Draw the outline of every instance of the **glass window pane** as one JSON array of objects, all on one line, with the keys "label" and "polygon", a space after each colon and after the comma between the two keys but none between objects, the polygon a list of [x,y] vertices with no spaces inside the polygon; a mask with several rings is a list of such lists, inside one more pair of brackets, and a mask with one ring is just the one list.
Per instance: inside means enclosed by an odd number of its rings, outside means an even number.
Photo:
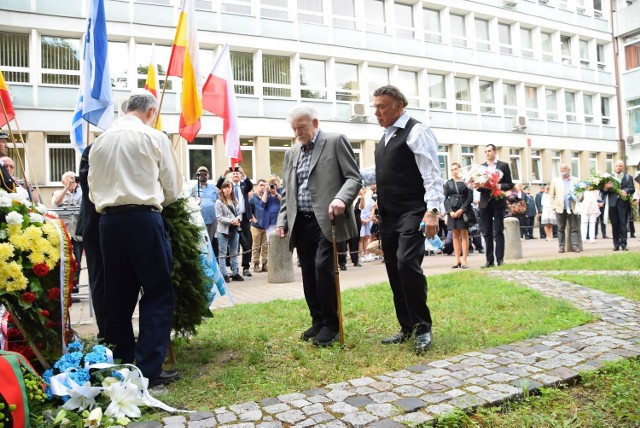
[{"label": "glass window pane", "polygon": [[338,89],[336,92],[336,99],[339,101],[358,101],[359,97],[358,90],[359,92],[358,75],[358,66],[353,64],[337,63],[335,65],[335,70],[336,88]]},{"label": "glass window pane", "polygon": [[481,113],[495,113],[495,108],[494,106],[495,102],[494,95],[493,82],[489,81],[480,80],[479,84],[481,107]]},{"label": "glass window pane", "polygon": [[318,60],[300,59],[300,84],[302,87],[301,94],[302,98],[327,99],[326,88],[326,81],[325,62]]},{"label": "glass window pane", "polygon": [[476,18],[475,21],[475,26],[476,38],[477,40],[476,45],[477,49],[486,51],[490,50],[490,46],[489,39],[490,41],[489,28],[489,23],[487,20]]},{"label": "glass window pane", "polygon": [[452,44],[456,46],[461,46],[466,47],[467,43],[466,38],[465,17],[461,15],[450,14],[451,28],[451,34]]},{"label": "glass window pane", "polygon": [[382,86],[389,84],[389,70],[386,68],[377,67],[373,67],[369,66],[368,69],[369,92],[372,93],[377,89]]},{"label": "glass window pane", "polygon": [[[81,53],[80,50],[80,40],[76,39],[66,39],[57,37],[41,36],[41,65],[43,69],[56,70],[48,73],[42,73],[42,84],[77,85],[81,84],[79,75]],[[79,73],[70,73],[70,71],[76,71]]]},{"label": "glass window pane", "polygon": [[446,101],[445,75],[428,74],[429,95],[430,99],[430,108],[435,109],[447,109]]},{"label": "glass window pane", "polygon": [[[27,83],[30,81],[29,70],[29,34],[10,33],[0,32],[0,66],[2,66],[3,75],[6,82],[14,82]],[[24,71],[7,70],[8,67],[24,68]]]},{"label": "glass window pane", "polygon": [[442,39],[441,36],[441,31],[439,11],[431,9],[423,8],[423,22],[425,33],[425,40],[433,42],[440,43]]},{"label": "glass window pane", "polygon": [[289,88],[277,87],[274,85],[290,85],[291,81],[290,70],[290,57],[279,56],[263,55],[263,68],[263,81],[264,85],[263,90],[263,94],[266,96],[291,97],[291,91]]},{"label": "glass window pane", "polygon": [[397,36],[407,38],[414,38],[414,33],[413,29],[414,25],[413,18],[413,6],[398,3],[394,3],[394,7],[396,23],[396,30]]},{"label": "glass window pane", "polygon": [[333,27],[355,29],[355,15],[354,0],[332,0],[332,9],[334,17],[333,20]]},{"label": "glass window pane", "polygon": [[498,30],[500,45],[500,52],[504,54],[512,54],[512,50],[511,25],[503,23],[498,23]]},{"label": "glass window pane", "polygon": [[398,70],[398,87],[405,95],[409,99],[418,97],[418,90],[417,73],[412,71]]},{"label": "glass window pane", "polygon": [[515,84],[503,84],[503,96],[504,114],[507,116],[515,116],[517,112],[516,88]]},{"label": "glass window pane", "polygon": [[386,18],[385,20],[384,0],[365,0],[365,17],[367,21],[366,28],[368,31],[380,33],[385,33],[385,26]]}]

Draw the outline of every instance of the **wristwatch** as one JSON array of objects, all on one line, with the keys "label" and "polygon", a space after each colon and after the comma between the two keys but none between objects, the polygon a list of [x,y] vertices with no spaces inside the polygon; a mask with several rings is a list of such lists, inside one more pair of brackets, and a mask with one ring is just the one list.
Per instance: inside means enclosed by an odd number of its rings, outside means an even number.
[{"label": "wristwatch", "polygon": [[438,208],[433,208],[428,211],[431,215],[438,216],[440,215],[440,212]]}]

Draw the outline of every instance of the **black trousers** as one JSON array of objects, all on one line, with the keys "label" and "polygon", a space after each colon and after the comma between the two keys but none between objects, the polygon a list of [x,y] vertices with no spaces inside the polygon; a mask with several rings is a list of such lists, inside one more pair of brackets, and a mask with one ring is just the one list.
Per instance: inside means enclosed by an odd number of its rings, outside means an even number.
[{"label": "black trousers", "polygon": [[[504,207],[496,207],[492,208],[488,208],[480,209],[482,232],[485,239],[486,251],[486,261],[493,264],[495,261],[502,262],[504,258],[504,250],[505,246],[504,241]],[[494,254],[494,233],[495,235],[495,257]]]},{"label": "black trousers", "polygon": [[104,308],[105,290],[104,269],[102,251],[100,245],[99,233],[96,231],[95,236],[84,236],[83,241],[89,280],[89,285],[91,297],[91,302],[94,310],[96,322],[98,329],[97,338],[104,339]]},{"label": "black trousers", "polygon": [[324,326],[337,333],[339,329],[337,306],[337,296],[335,284],[335,271],[333,255],[333,243],[325,238],[315,217],[307,217],[298,212],[294,226],[295,244],[301,269],[304,293],[312,321],[313,326]]},{"label": "black trousers", "polygon": [[357,236],[345,241],[341,241],[337,243],[338,257],[338,261],[339,265],[346,264],[347,258],[347,247],[348,247],[351,260],[354,264],[358,262],[359,248],[359,237]]},{"label": "black trousers", "polygon": [[82,241],[77,241],[73,238],[71,239],[72,247],[72,251],[76,260],[77,264],[77,268],[75,272],[74,279],[74,286],[79,286],[79,280],[81,271],[82,259],[83,249],[84,249]]},{"label": "black trousers", "polygon": [[427,281],[421,266],[424,255],[425,236],[418,230],[424,214],[424,209],[405,213],[398,216],[382,215],[380,223],[380,235],[385,265],[393,295],[395,310],[402,332],[407,333],[423,334],[432,330],[432,320],[427,304]]},{"label": "black trousers", "polygon": [[611,223],[613,243],[614,248],[627,246],[627,227],[628,205],[623,201],[619,199],[615,206],[609,207],[609,219]]},{"label": "black trousers", "polygon": [[241,262],[243,270],[250,268],[251,259],[252,255],[252,237],[250,229],[250,221],[242,219],[241,223],[241,227],[242,231],[239,239],[241,248],[243,253]]}]

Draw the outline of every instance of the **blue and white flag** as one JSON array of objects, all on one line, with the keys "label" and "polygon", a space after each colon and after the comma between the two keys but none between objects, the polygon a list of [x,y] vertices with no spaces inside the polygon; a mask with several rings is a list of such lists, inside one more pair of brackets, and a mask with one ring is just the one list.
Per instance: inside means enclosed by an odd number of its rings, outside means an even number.
[{"label": "blue and white flag", "polygon": [[108,44],[105,13],[104,0],[88,0],[88,7],[87,28],[84,39],[80,89],[72,122],[71,141],[77,150],[82,152],[86,146],[86,121],[104,130],[111,124],[114,112],[108,57]]}]

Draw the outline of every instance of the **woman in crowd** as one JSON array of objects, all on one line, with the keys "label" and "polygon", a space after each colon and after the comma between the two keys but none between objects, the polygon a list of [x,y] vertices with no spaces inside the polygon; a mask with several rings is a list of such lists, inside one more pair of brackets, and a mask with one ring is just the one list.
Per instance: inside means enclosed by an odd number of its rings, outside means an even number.
[{"label": "woman in crowd", "polygon": [[541,199],[542,211],[540,222],[544,226],[546,241],[553,241],[553,226],[557,224],[556,214],[551,204],[550,198],[548,194],[549,186],[546,186],[545,189],[546,190],[543,194]]},{"label": "woman in crowd", "polygon": [[376,204],[371,195],[371,193],[368,193],[366,188],[362,188],[359,196],[360,200],[360,210],[361,208],[360,217],[361,221],[360,236],[360,256],[362,261],[366,262],[374,260],[374,256],[368,253],[368,246],[371,235],[371,227],[373,223],[375,212],[375,206]]},{"label": "woman in crowd", "polygon": [[580,210],[581,216],[581,227],[582,241],[586,243],[587,235],[591,244],[595,243],[595,232],[597,220],[600,215],[600,209],[598,204],[599,194],[600,194],[599,190],[591,190],[584,192]]},{"label": "woman in crowd", "polygon": [[456,259],[456,264],[451,268],[455,269],[460,268],[467,269],[468,245],[468,230],[469,226],[464,218],[465,211],[470,210],[473,198],[471,190],[463,183],[461,167],[459,163],[452,163],[451,168],[452,178],[445,183],[444,190],[445,199],[444,203],[445,207],[445,211],[448,215],[447,228],[452,231],[454,251]]},{"label": "woman in crowd", "polygon": [[[239,235],[241,216],[237,212],[237,203],[231,182],[227,180],[223,182],[219,198],[216,202],[215,208],[217,221],[217,231],[216,236],[218,240],[219,252],[219,260],[218,264],[222,274],[227,283],[231,280],[238,281],[242,281],[245,279],[238,273],[238,265]],[[230,256],[231,270],[231,276],[228,275],[225,259],[228,255]]]}]

